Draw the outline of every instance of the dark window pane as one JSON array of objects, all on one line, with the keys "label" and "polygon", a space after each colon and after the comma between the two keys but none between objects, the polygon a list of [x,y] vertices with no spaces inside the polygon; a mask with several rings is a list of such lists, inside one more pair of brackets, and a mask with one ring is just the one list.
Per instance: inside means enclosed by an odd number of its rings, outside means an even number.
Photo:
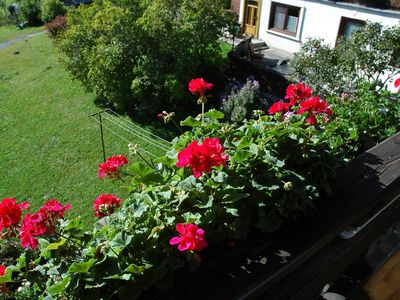
[{"label": "dark window pane", "polygon": [[280,6],[276,6],[275,11],[274,22],[274,26],[272,27],[283,30],[285,26],[285,22],[286,8]]}]

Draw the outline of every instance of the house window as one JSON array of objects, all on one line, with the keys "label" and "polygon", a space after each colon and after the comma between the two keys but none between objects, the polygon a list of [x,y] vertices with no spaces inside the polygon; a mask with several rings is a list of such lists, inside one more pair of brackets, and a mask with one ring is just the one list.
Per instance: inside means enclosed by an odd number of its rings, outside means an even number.
[{"label": "house window", "polygon": [[269,29],[281,32],[289,35],[296,36],[299,20],[300,12],[300,8],[296,7],[273,2],[271,8],[271,13],[270,20]]},{"label": "house window", "polygon": [[339,28],[338,37],[342,37],[346,39],[350,37],[354,30],[355,30],[365,25],[365,21],[361,20],[354,19],[343,17],[342,16]]}]

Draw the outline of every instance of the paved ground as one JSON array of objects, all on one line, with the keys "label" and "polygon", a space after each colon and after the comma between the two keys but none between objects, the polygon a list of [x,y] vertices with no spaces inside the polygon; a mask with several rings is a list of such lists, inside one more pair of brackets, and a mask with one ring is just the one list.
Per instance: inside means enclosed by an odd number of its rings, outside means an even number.
[{"label": "paved ground", "polygon": [[[293,53],[277,48],[270,46],[264,41],[252,38],[251,42],[255,48],[261,49],[255,51],[260,54],[261,57],[253,58],[252,63],[256,68],[273,70],[281,74],[285,77],[292,73],[292,69],[290,67],[288,63],[291,59],[293,57]],[[222,39],[227,43],[232,44],[232,41],[235,47],[246,37],[244,36],[238,37],[233,40],[228,38]]]},{"label": "paved ground", "polygon": [[40,32],[35,33],[20,37],[16,38],[0,44],[0,50],[4,49],[20,41],[26,40],[34,36],[45,33],[46,32],[45,30]]}]

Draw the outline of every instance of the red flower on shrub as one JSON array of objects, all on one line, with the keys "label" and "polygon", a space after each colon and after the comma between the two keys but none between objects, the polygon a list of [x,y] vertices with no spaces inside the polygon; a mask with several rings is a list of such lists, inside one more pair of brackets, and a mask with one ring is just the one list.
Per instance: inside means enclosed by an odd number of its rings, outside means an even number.
[{"label": "red flower on shrub", "polygon": [[21,203],[23,204],[17,204],[16,200],[13,198],[5,198],[1,201],[0,206],[0,232],[4,228],[8,228],[14,225],[17,225],[20,221],[22,213],[22,210],[25,210],[29,208],[29,204],[26,202]]},{"label": "red flower on shrub", "polygon": [[102,218],[108,215],[111,215],[116,209],[120,207],[120,203],[121,203],[120,199],[115,196],[111,194],[101,194],[93,203],[93,208],[95,217],[100,218]]},{"label": "red flower on shrub", "polygon": [[204,172],[208,173],[212,171],[212,166],[217,166],[224,165],[229,158],[228,154],[223,154],[224,150],[218,138],[205,138],[200,146],[197,141],[194,141],[190,144],[183,150],[178,153],[178,161],[176,165],[178,167],[185,167],[190,166],[195,177],[195,178],[199,178]]},{"label": "red flower on shrub", "polygon": [[184,224],[180,223],[176,225],[176,229],[180,235],[176,237],[171,238],[170,245],[178,245],[178,250],[182,252],[185,251],[201,251],[209,245],[207,243],[204,239],[204,234],[205,234],[204,230],[193,224]]},{"label": "red flower on shrub", "polygon": [[280,102],[276,102],[268,109],[269,114],[281,113],[285,113],[289,111],[291,104],[289,103]]},{"label": "red flower on shrub", "polygon": [[23,218],[19,236],[21,243],[22,247],[25,248],[29,247],[34,250],[38,245],[38,241],[35,237],[45,234],[48,228],[48,224],[47,219],[40,211],[32,215],[28,213],[24,218]]},{"label": "red flower on shrub", "polygon": [[107,159],[105,163],[100,163],[98,166],[98,177],[100,178],[104,178],[107,174],[107,177],[112,178],[118,178],[119,176],[119,169],[123,166],[127,164],[128,164],[128,160],[125,156],[121,155],[118,155],[107,158]]},{"label": "red flower on shrub", "polygon": [[291,105],[296,105],[299,101],[307,99],[311,97],[312,96],[312,92],[311,88],[301,83],[297,83],[299,84],[292,84],[287,87],[285,99],[289,100]]},{"label": "red flower on shrub", "polygon": [[193,94],[197,94],[201,97],[204,97],[205,95],[206,90],[210,90],[214,84],[208,83],[202,78],[197,78],[191,80],[188,85],[189,91]]}]

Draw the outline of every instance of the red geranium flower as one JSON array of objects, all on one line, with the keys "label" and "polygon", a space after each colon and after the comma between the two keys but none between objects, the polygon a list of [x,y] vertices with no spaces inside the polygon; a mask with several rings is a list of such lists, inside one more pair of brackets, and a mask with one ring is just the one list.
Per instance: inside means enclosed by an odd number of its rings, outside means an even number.
[{"label": "red geranium flower", "polygon": [[204,240],[204,236],[205,232],[197,226],[193,224],[184,224],[180,223],[176,225],[176,230],[181,234],[177,237],[173,237],[170,241],[170,245],[174,245],[178,244],[178,250],[182,252],[185,251],[201,251],[208,246],[207,242]]},{"label": "red geranium flower", "polygon": [[197,78],[191,80],[188,85],[189,91],[193,94],[197,94],[201,97],[204,97],[205,95],[206,90],[210,90],[214,84],[208,83],[202,78]]},{"label": "red geranium flower", "polygon": [[299,84],[292,84],[287,87],[285,99],[289,100],[291,105],[296,105],[299,101],[307,99],[311,97],[312,93],[312,92],[311,88],[301,83],[297,83]]},{"label": "red geranium flower", "polygon": [[307,100],[302,101],[300,104],[300,108],[298,111],[299,115],[305,112],[316,112],[325,114],[329,116],[333,113],[327,102],[321,99],[317,96],[310,98]]},{"label": "red geranium flower", "polygon": [[5,198],[1,201],[0,206],[0,231],[4,228],[8,228],[14,225],[17,225],[20,221],[22,213],[22,210],[25,210],[29,208],[29,204],[26,202],[21,203],[23,204],[17,204],[16,200],[13,198]]},{"label": "red geranium flower", "polygon": [[208,173],[212,171],[212,166],[217,166],[224,165],[229,158],[228,154],[223,154],[224,150],[218,138],[205,138],[200,146],[197,141],[194,141],[190,144],[183,150],[178,153],[178,161],[176,165],[178,167],[185,167],[190,166],[195,177],[195,178],[199,178],[204,172]]},{"label": "red geranium flower", "polygon": [[[0,293],[5,294],[9,293],[8,292],[8,289],[6,283],[2,283],[4,284],[0,284]],[[6,271],[6,266],[2,265],[0,265],[0,277],[4,276]]]},{"label": "red geranium flower", "polygon": [[107,158],[107,159],[105,163],[100,163],[98,166],[98,173],[99,178],[103,178],[107,175],[110,178],[118,178],[119,176],[119,170],[122,166],[127,164],[128,160],[125,156],[121,155],[118,155]]},{"label": "red geranium flower", "polygon": [[34,250],[38,244],[38,240],[34,237],[45,234],[49,225],[45,215],[40,212],[31,215],[29,213],[23,218],[19,236],[21,241],[22,247],[25,248],[29,247]]},{"label": "red geranium flower", "polygon": [[330,107],[327,102],[321,99],[317,96],[316,96],[303,101],[300,103],[300,107],[298,111],[298,114],[308,113],[308,116],[306,120],[309,124],[313,125],[317,122],[316,116],[317,114],[321,114],[324,118],[325,122],[329,121],[328,120],[328,117],[332,115],[332,111]]},{"label": "red geranium flower", "polygon": [[2,265],[0,265],[0,276],[4,276],[6,270],[6,266]]},{"label": "red geranium flower", "polygon": [[291,104],[289,103],[280,102],[276,102],[268,109],[269,114],[274,114],[280,112],[285,113],[289,111]]},{"label": "red geranium flower", "polygon": [[38,210],[42,213],[47,217],[52,219],[54,220],[65,217],[64,216],[64,212],[70,209],[71,205],[68,204],[64,206],[59,202],[55,199],[52,199],[48,201]]},{"label": "red geranium flower", "polygon": [[108,215],[111,215],[116,209],[120,207],[120,203],[121,203],[120,199],[115,196],[111,194],[101,194],[93,203],[93,208],[95,217],[100,218],[102,218]]}]

